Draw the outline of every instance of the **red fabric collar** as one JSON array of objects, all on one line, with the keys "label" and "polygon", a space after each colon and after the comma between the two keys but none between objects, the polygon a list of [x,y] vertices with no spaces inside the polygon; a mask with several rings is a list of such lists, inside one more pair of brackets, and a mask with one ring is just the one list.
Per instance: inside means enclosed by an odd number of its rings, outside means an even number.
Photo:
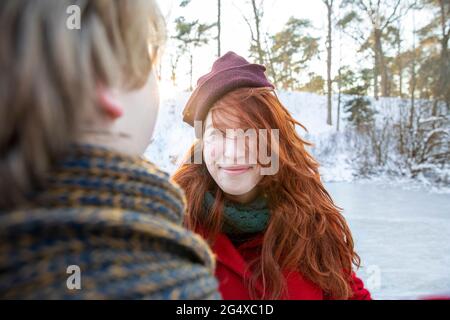
[{"label": "red fabric collar", "polygon": [[[236,247],[233,244],[226,234],[223,233],[219,233],[213,246],[213,250],[216,254],[217,261],[232,270],[237,274],[247,280],[251,274],[248,263],[244,259],[241,252],[250,249],[254,249],[262,245],[264,234],[259,234],[254,238]],[[256,287],[262,294],[262,284],[256,282]]]}]

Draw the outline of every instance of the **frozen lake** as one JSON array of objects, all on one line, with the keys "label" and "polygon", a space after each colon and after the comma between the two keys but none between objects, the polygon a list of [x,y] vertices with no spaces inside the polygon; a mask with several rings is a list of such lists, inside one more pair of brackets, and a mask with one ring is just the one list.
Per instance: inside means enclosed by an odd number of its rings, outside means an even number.
[{"label": "frozen lake", "polygon": [[363,181],[355,182],[333,182],[325,183],[336,204],[341,207],[352,231],[357,252],[361,257],[362,265],[357,274],[363,279],[366,285],[370,290],[374,299],[415,299],[434,294],[450,294],[450,195],[431,193],[424,189],[406,189],[401,186],[379,182]]}]

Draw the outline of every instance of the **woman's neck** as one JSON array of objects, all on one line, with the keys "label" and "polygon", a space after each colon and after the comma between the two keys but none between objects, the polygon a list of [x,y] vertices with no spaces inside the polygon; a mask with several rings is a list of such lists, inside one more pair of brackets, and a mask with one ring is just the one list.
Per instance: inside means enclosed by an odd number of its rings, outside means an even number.
[{"label": "woman's neck", "polygon": [[246,204],[251,202],[257,198],[260,192],[258,187],[256,187],[244,194],[240,195],[233,195],[225,193],[224,194],[226,198],[233,202],[239,203],[242,204]]}]

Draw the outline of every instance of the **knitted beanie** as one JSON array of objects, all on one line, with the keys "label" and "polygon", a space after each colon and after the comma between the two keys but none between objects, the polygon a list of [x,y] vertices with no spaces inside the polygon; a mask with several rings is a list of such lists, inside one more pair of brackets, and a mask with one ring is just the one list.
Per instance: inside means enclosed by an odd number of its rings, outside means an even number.
[{"label": "knitted beanie", "polygon": [[196,88],[192,94],[185,107],[183,113],[183,121],[194,127],[195,120],[203,121],[206,117],[210,108],[221,98],[228,93],[236,89],[246,87],[274,87],[269,81],[264,73],[266,69],[263,65],[255,64],[250,63],[242,57],[230,51],[215,61],[210,72],[204,75],[198,79]]}]

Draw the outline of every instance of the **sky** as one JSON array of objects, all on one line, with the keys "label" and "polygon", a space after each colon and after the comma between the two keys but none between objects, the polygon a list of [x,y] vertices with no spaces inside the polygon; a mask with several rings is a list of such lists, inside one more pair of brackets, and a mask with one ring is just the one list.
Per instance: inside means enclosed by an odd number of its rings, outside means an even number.
[{"label": "sky", "polygon": [[[321,53],[311,61],[309,70],[326,78],[326,52],[325,43],[327,23],[326,8],[321,0],[264,0],[264,19],[262,23],[262,32],[271,35],[281,30],[291,16],[298,18],[311,20],[313,27],[310,35],[321,37],[320,44]],[[248,0],[222,0],[222,27],[221,43],[222,55],[228,51],[233,51],[250,60],[248,49],[250,45],[251,35],[248,27],[242,16],[252,17],[251,6]],[[169,36],[173,35],[175,31],[174,19],[183,15],[188,22],[197,19],[202,23],[215,23],[217,18],[217,0],[192,0],[188,6],[183,8],[179,6],[180,0],[157,0],[168,26]],[[365,66],[369,67],[372,62],[364,59],[356,53],[358,46],[350,37],[335,30],[334,35],[334,40],[332,76],[337,75],[338,63],[342,59],[342,64],[357,67]],[[193,83],[194,87],[197,79],[202,75],[208,72],[217,57],[217,47],[214,39],[209,44],[194,51]],[[169,40],[165,50],[165,54],[161,66],[162,82],[167,82],[170,77],[170,58],[174,48],[175,40]],[[180,62],[177,75],[179,88],[185,89],[189,87],[188,65],[188,58],[184,57]],[[404,18],[405,39],[405,46],[410,45],[412,37],[412,19],[410,14]],[[419,26],[421,20],[425,21],[425,14],[416,13],[416,22]],[[217,29],[213,28],[211,34],[216,35]]]}]

